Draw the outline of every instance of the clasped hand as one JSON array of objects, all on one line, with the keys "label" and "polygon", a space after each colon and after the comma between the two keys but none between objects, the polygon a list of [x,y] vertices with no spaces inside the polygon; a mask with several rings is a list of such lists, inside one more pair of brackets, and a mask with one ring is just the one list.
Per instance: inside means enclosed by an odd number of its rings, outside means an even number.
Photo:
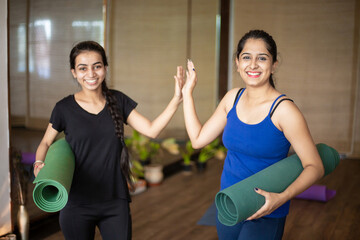
[{"label": "clasped hand", "polygon": [[268,192],[261,189],[254,189],[255,192],[265,197],[265,203],[258,211],[248,218],[245,220],[252,220],[257,219],[270,214],[271,213],[286,202],[284,199],[284,198],[280,192],[280,194],[271,192]]}]

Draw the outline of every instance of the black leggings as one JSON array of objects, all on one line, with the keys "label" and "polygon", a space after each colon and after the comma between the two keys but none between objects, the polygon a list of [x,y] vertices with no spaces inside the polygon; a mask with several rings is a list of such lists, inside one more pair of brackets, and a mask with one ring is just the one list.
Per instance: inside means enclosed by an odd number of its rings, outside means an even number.
[{"label": "black leggings", "polygon": [[93,204],[79,205],[67,204],[60,212],[60,226],[66,240],[93,240],[95,233],[95,227],[98,226],[103,240],[112,240],[116,239],[121,240],[127,240],[131,239],[131,218],[128,200],[122,199],[117,199],[115,200]]}]

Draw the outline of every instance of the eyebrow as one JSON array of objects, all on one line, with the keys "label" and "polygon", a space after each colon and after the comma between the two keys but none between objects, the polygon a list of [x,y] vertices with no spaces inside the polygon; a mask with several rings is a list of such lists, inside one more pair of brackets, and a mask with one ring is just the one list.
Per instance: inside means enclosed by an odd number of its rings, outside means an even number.
[{"label": "eyebrow", "polygon": [[[83,64],[81,63],[77,65],[77,67],[82,66],[87,66],[87,64]],[[100,62],[96,62],[91,65],[103,64],[102,63],[102,62],[98,61]]]},{"label": "eyebrow", "polygon": [[[268,54],[264,53],[261,53],[257,55],[264,55],[270,57]],[[240,55],[241,56],[247,54],[252,55],[249,53],[245,52]]]}]

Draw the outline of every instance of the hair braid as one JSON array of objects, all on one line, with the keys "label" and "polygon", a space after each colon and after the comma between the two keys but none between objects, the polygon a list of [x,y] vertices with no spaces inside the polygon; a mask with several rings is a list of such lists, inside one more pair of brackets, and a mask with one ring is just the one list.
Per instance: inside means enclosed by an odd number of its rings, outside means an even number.
[{"label": "hair braid", "polygon": [[130,188],[133,188],[133,183],[131,179],[131,174],[128,150],[125,143],[124,134],[124,123],[122,115],[118,107],[117,106],[117,101],[108,88],[105,81],[103,81],[102,84],[102,92],[105,97],[111,116],[114,122],[116,135],[120,140],[120,142],[122,149],[120,160],[120,163],[121,169],[125,178],[130,185]]}]

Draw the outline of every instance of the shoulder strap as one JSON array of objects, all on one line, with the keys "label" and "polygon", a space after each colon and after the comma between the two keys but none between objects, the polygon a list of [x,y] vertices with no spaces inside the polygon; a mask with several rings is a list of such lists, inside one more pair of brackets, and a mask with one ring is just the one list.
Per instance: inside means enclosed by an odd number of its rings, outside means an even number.
[{"label": "shoulder strap", "polygon": [[285,100],[290,100],[288,101],[294,102],[292,99],[288,98],[284,98],[280,100],[275,106],[272,110],[270,114],[270,118],[271,118],[276,109],[281,102]]},{"label": "shoulder strap", "polygon": [[234,106],[236,102],[239,95],[244,88],[240,88],[236,95],[236,96],[234,100],[233,106]]}]

